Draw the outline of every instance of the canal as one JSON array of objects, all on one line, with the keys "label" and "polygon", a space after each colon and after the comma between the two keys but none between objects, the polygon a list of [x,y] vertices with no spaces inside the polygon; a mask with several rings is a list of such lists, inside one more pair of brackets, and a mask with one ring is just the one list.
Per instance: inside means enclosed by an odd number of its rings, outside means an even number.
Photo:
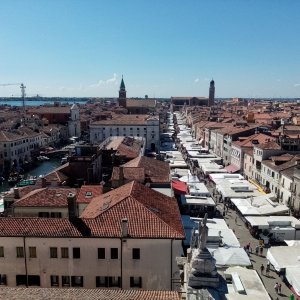
[{"label": "canal", "polygon": [[[34,168],[24,174],[24,178],[31,176],[36,176],[45,175],[49,173],[61,165],[61,159],[59,158],[52,158],[49,160],[47,160],[39,162],[37,164]],[[9,190],[12,187],[10,186],[9,186],[7,180],[0,185],[0,192],[4,192]]]}]

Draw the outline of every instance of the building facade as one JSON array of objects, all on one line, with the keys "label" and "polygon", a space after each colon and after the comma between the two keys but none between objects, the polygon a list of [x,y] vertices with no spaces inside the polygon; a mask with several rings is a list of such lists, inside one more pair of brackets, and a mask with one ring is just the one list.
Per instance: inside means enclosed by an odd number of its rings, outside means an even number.
[{"label": "building facade", "polygon": [[138,115],[115,115],[112,119],[96,121],[90,124],[90,142],[94,144],[103,142],[106,138],[116,136],[142,137],[146,139],[146,148],[150,151],[159,151],[160,141],[159,142],[160,133],[159,118],[158,116]]}]

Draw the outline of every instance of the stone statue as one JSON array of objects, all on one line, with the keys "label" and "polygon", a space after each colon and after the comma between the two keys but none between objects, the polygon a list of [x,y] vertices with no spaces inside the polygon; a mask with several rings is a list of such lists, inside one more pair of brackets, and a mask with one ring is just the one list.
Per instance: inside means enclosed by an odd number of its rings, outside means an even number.
[{"label": "stone statue", "polygon": [[200,250],[202,250],[206,249],[206,245],[208,236],[208,228],[206,224],[207,222],[207,215],[206,213],[201,223],[199,221],[199,229],[198,227],[199,235],[198,246]]},{"label": "stone statue", "polygon": [[195,234],[195,228],[193,227],[191,234],[190,245],[190,247],[191,249],[195,248],[196,244],[196,240],[197,238]]}]

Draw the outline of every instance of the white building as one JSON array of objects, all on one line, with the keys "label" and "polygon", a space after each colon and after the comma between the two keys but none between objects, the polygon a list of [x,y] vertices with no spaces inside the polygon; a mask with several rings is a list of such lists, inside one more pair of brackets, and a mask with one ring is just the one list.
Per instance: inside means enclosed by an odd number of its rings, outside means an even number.
[{"label": "white building", "polygon": [[113,136],[120,136],[143,137],[146,139],[146,149],[153,151],[158,151],[160,143],[159,139],[160,137],[159,120],[159,116],[139,115],[115,115],[110,119],[96,121],[90,124],[90,143],[100,143],[108,137]]},{"label": "white building", "polygon": [[81,133],[80,118],[80,111],[78,106],[75,103],[71,106],[70,111],[70,119],[68,122],[69,136],[72,137],[80,137]]},{"label": "white building", "polygon": [[3,169],[10,169],[13,165],[17,167],[25,162],[31,162],[31,153],[43,145],[43,139],[44,135],[43,133],[35,132],[27,128],[22,128],[22,130],[13,132],[5,131],[0,131],[0,168],[3,173]]},{"label": "white building", "polygon": [[123,186],[93,199],[79,218],[76,213],[77,209],[75,198],[72,194],[68,197],[69,218],[0,218],[0,256],[2,284],[9,286],[72,287],[97,288],[111,288],[155,290],[171,290],[176,289],[176,284],[179,280],[179,271],[177,267],[175,258],[181,255],[182,251],[181,243],[184,238],[184,232],[176,199],[168,197],[136,182],[131,182]]}]

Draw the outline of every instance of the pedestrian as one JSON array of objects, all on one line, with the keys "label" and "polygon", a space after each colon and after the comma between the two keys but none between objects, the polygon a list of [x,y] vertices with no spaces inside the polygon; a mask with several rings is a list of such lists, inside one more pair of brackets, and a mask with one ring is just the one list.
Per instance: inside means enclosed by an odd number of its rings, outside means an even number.
[{"label": "pedestrian", "polygon": [[279,288],[279,286],[277,282],[276,283],[274,287],[276,294],[278,294]]},{"label": "pedestrian", "polygon": [[278,285],[278,290],[279,294],[281,294],[281,290],[282,286],[280,282]]},{"label": "pedestrian", "polygon": [[270,267],[269,263],[268,265],[267,263],[266,270],[266,276],[269,277]]},{"label": "pedestrian", "polygon": [[235,224],[237,224],[237,215],[235,218]]},{"label": "pedestrian", "polygon": [[263,248],[264,247],[260,246],[260,256],[264,255],[263,254]]},{"label": "pedestrian", "polygon": [[261,272],[262,275],[264,270],[264,265],[262,264],[260,268]]},{"label": "pedestrian", "polygon": [[257,256],[259,252],[259,246],[257,245],[255,249],[255,252]]}]

